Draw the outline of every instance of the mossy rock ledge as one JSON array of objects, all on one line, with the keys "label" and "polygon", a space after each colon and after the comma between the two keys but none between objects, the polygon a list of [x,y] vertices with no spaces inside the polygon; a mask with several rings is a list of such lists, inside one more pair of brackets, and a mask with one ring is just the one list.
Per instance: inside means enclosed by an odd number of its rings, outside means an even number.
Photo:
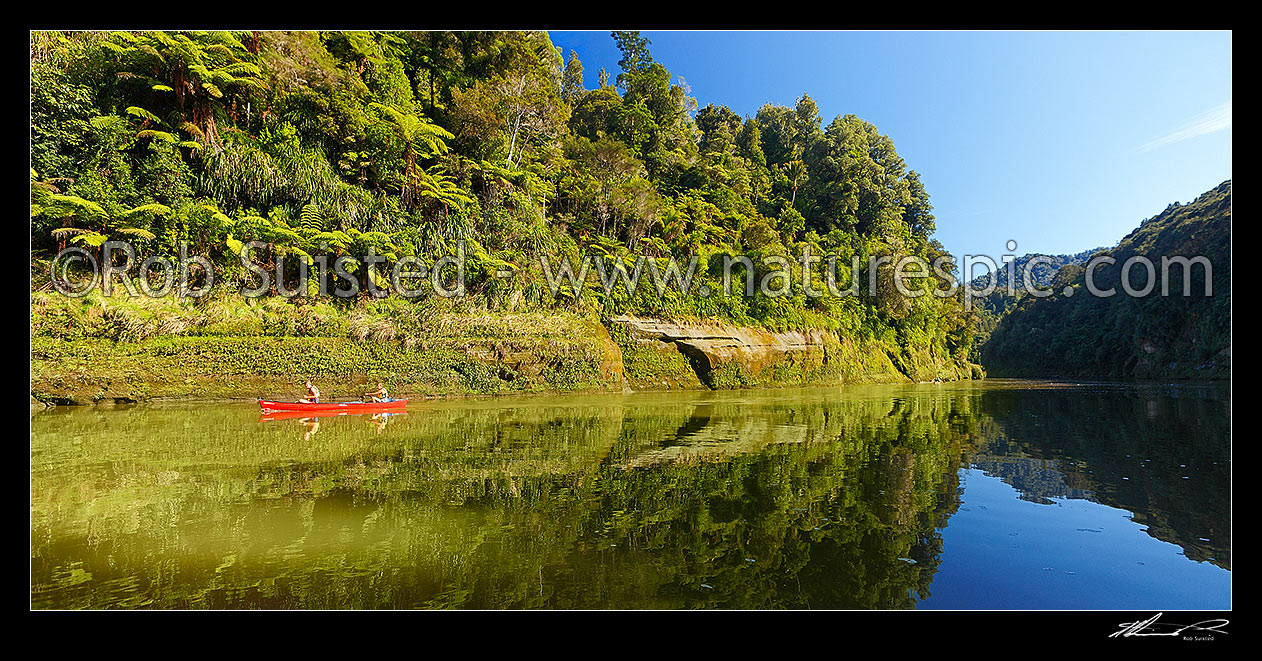
[{"label": "mossy rock ledge", "polygon": [[608,319],[611,335],[621,345],[624,358],[624,376],[632,389],[675,388],[699,388],[728,389],[748,387],[789,386],[848,383],[886,383],[911,381],[890,360],[885,351],[879,347],[856,343],[825,330],[781,331],[709,321],[677,321],[622,315]]}]

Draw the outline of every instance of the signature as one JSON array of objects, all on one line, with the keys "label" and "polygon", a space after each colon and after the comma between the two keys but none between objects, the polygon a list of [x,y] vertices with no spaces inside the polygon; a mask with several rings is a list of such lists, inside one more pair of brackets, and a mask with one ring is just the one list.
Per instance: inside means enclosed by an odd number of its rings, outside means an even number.
[{"label": "signature", "polygon": [[1188,625],[1181,625],[1157,622],[1164,613],[1159,613],[1146,620],[1124,623],[1120,630],[1113,633],[1108,637],[1155,636],[1162,636],[1177,637],[1188,631],[1193,631],[1219,633],[1229,633],[1221,628],[1229,623],[1227,619],[1211,619]]}]

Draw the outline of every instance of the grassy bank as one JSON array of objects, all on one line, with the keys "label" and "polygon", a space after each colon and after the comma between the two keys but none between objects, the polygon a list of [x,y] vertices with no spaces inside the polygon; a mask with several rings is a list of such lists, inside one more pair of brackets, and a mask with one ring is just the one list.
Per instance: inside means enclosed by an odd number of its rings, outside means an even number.
[{"label": "grassy bank", "polygon": [[161,398],[246,398],[298,396],[303,379],[316,380],[327,398],[358,397],[382,380],[398,396],[423,396],[621,389],[621,359],[600,323],[573,316],[453,314],[378,301],[342,311],[325,304],[295,305],[279,299],[260,301],[228,300],[180,303],[173,300],[102,298],[66,299],[56,295],[37,294],[32,297],[31,396],[46,403],[81,404]]},{"label": "grassy bank", "polygon": [[327,399],[360,398],[381,380],[396,397],[423,397],[476,394],[769,387],[848,383],[881,383],[970,378],[968,367],[925,351],[923,356],[874,339],[860,340],[827,333],[817,351],[774,355],[757,364],[702,364],[674,344],[633,338],[621,325],[564,313],[484,314],[387,299],[338,306],[331,303],[231,297],[186,300],[90,296],[76,300],[50,292],[35,292],[31,299],[31,404],[113,404],[165,398],[225,399],[298,398],[305,378],[316,382]]}]

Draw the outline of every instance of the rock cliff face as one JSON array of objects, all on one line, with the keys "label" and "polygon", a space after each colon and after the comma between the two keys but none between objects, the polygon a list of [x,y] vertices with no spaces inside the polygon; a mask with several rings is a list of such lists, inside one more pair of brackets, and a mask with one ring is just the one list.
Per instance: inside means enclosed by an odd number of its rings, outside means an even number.
[{"label": "rock cliff face", "polygon": [[642,336],[665,342],[673,342],[690,357],[702,361],[712,370],[724,362],[738,361],[752,365],[766,364],[787,354],[806,354],[823,351],[823,331],[773,333],[762,329],[728,326],[716,323],[701,322],[685,325],[677,322],[622,316],[612,321],[626,325]]},{"label": "rock cliff face", "polygon": [[622,340],[625,366],[624,373],[629,386],[635,389],[708,387],[717,389],[759,386],[808,385],[824,383],[887,382],[907,381],[882,350],[862,350],[826,331],[781,332],[702,321],[686,323],[621,315],[610,320],[615,338]]}]

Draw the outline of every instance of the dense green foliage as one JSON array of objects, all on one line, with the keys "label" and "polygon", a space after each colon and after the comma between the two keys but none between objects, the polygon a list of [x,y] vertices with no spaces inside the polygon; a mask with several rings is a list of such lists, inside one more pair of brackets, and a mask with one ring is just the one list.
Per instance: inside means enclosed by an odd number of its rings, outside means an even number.
[{"label": "dense green foliage", "polygon": [[[178,256],[180,243],[216,261],[221,296],[255,280],[239,264],[243,242],[259,239],[268,247],[252,254],[270,270],[283,260],[284,289],[293,290],[300,268],[317,257],[385,255],[384,269],[354,261],[348,270],[363,292],[403,257],[416,256],[429,263],[464,243],[468,297],[440,302],[451,312],[507,313],[566,311],[593,319],[624,312],[679,318],[718,318],[776,328],[821,328],[949,361],[962,361],[972,347],[971,319],[955,297],[902,297],[894,289],[890,266],[881,267],[875,290],[844,298],[808,296],[803,287],[802,248],[824,259],[806,269],[815,290],[823,291],[828,256],[838,257],[840,285],[867,272],[850,273],[851,256],[938,257],[931,203],[922,182],[873,125],[849,114],[825,123],[812,99],[804,94],[793,108],[767,104],[750,118],[714,104],[698,109],[688,87],[651,56],[649,40],[631,32],[613,34],[624,55],[615,79],[602,69],[596,89],[589,89],[576,53],[566,59],[543,33],[515,32],[152,32],[98,33],[33,33],[31,50],[32,248],[40,259],[69,244],[99,251],[106,239],[132,239],[146,255]],[[552,295],[539,259],[597,255],[610,272],[633,269],[634,257],[700,259],[693,291],[658,296],[652,287],[606,295],[593,267],[582,295]],[[761,278],[771,272],[760,259],[785,255],[794,283],[783,295],[695,295],[698,286],[723,292],[720,254],[749,255]],[[925,291],[948,285],[936,275],[911,281]],[[362,305],[362,299],[330,301],[342,311]]]},{"label": "dense green foliage", "polygon": [[[1109,377],[1230,377],[1231,350],[1231,181],[1226,181],[1186,205],[1174,203],[1162,213],[1145,221],[1106,254],[1117,262],[1099,264],[1091,276],[1097,290],[1117,292],[1112,297],[1093,296],[1086,287],[1086,268],[1078,264],[1061,268],[1051,284],[1051,295],[1045,298],[1024,297],[1004,316],[982,349],[981,358],[992,375],[1030,376],[1050,374]],[[1194,258],[1202,255],[1212,267],[1212,274],[1201,264],[1186,266],[1174,263],[1164,270],[1163,258]],[[1153,265],[1152,279],[1141,264],[1133,265],[1128,276],[1122,270],[1128,259],[1145,256]],[[1123,284],[1140,293],[1150,283],[1154,288],[1142,296],[1128,294]],[[1207,295],[1206,278],[1211,278],[1212,295]]]}]

